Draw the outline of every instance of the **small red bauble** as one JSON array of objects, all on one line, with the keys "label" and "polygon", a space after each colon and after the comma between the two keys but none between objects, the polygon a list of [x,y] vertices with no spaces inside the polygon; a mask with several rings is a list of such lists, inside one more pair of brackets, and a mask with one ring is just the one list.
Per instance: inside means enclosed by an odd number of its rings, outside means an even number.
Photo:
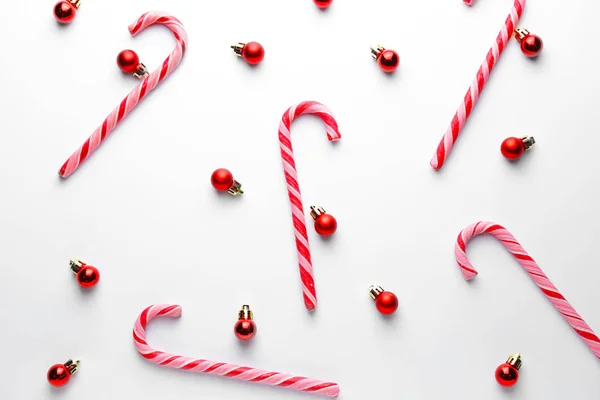
[{"label": "small red bauble", "polygon": [[528,57],[531,58],[537,57],[541,52],[543,48],[543,41],[538,35],[532,34],[526,29],[516,28],[515,33],[516,40],[520,43],[522,52]]},{"label": "small red bauble", "polygon": [[376,307],[381,314],[388,315],[393,314],[398,308],[399,302],[397,296],[393,293],[385,290],[380,286],[376,286],[374,285],[369,288],[370,297],[375,300]]},{"label": "small red bauble", "polygon": [[67,24],[73,21],[76,15],[78,8],[80,4],[80,0],[62,0],[55,4],[54,11],[54,15],[56,19],[59,23]]},{"label": "small red bauble", "polygon": [[248,305],[243,305],[239,313],[239,319],[236,323],[234,328],[234,332],[238,339],[245,341],[252,339],[255,335],[257,330],[256,325],[253,320],[253,314]]},{"label": "small red bauble", "polygon": [[519,376],[519,370],[522,364],[521,356],[517,354],[510,357],[509,358],[506,363],[500,365],[496,370],[495,375],[497,382],[501,385],[505,387],[510,387],[516,384],[518,380]]},{"label": "small red bauble", "polygon": [[321,207],[310,206],[311,210],[310,214],[315,221],[314,226],[316,231],[319,235],[326,236],[331,236],[336,232],[337,228],[337,222],[335,218],[329,214]]},{"label": "small red bauble", "polygon": [[238,43],[230,47],[235,51],[235,54],[243,58],[248,64],[253,65],[257,65],[264,59],[265,53],[264,47],[260,43],[256,42],[250,42],[246,43]]},{"label": "small red bauble", "polygon": [[224,168],[219,168],[213,172],[211,178],[211,182],[214,188],[220,191],[226,191],[234,196],[244,193],[241,188],[242,184],[233,179],[233,174],[228,170]]},{"label": "small red bauble", "polygon": [[371,48],[371,52],[373,57],[377,62],[380,68],[386,73],[390,73],[396,70],[400,64],[400,58],[397,52],[393,50],[383,48],[381,45],[377,45],[375,48]]},{"label": "small red bauble", "polygon": [[501,147],[501,152],[503,156],[509,160],[515,160],[519,159],[524,152],[530,149],[535,143],[535,139],[532,137],[519,138],[513,137],[509,137],[502,142]]},{"label": "small red bauble", "polygon": [[97,268],[86,264],[80,260],[71,260],[70,263],[71,269],[76,275],[76,279],[79,285],[84,288],[90,288],[94,286],[98,283],[100,278],[100,274]]},{"label": "small red bauble", "polygon": [[321,9],[325,9],[329,7],[333,2],[333,0],[313,0],[313,1],[317,7]]},{"label": "small red bauble", "polygon": [[131,74],[137,78],[143,78],[149,75],[146,66],[140,62],[140,59],[136,52],[132,50],[123,50],[118,54],[117,59],[117,64],[120,69],[125,73]]},{"label": "small red bauble", "polygon": [[79,361],[68,360],[65,364],[58,364],[54,365],[48,370],[47,375],[47,380],[52,386],[59,387],[65,386],[69,382],[71,377],[78,369]]}]

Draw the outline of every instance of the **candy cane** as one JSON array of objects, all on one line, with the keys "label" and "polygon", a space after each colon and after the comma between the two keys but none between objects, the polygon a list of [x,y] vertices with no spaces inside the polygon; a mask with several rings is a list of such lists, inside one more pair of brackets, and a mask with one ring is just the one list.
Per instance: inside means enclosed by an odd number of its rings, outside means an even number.
[{"label": "candy cane", "polygon": [[81,147],[72,154],[59,171],[59,175],[64,178],[72,174],[97,148],[116,127],[136,106],[144,98],[178,67],[187,46],[187,34],[181,22],[176,18],[168,14],[160,12],[149,12],[144,14],[134,23],[129,26],[130,33],[134,36],[151,26],[157,24],[164,25],[172,31],[176,40],[176,47],[159,68],[153,72],[136,87],[130,93],[109,115],[103,122],[84,143]]},{"label": "candy cane", "polygon": [[[508,16],[502,29],[499,33],[494,44],[490,49],[484,61],[480,67],[473,82],[466,93],[462,102],[455,114],[447,130],[439,144],[430,164],[436,170],[440,169],[449,155],[460,133],[478,100],[480,94],[492,70],[509,40],[521,16],[527,0],[514,0],[514,4]],[[467,5],[472,5],[475,0],[464,0]]]},{"label": "candy cane", "polygon": [[330,110],[324,105],[314,101],[306,101],[291,107],[283,114],[279,129],[279,136],[284,172],[292,209],[292,219],[296,238],[296,242],[305,306],[310,312],[316,308],[317,302],[312,265],[304,213],[294,157],[290,133],[290,124],[298,117],[305,114],[316,114],[322,119],[326,127],[328,141],[338,141],[341,137],[337,123]]},{"label": "candy cane", "polygon": [[182,310],[180,305],[154,305],[145,309],[138,318],[134,326],[133,335],[135,346],[139,353],[150,362],[161,366],[188,371],[199,372],[231,378],[249,382],[282,387],[299,391],[330,397],[337,397],[340,390],[337,384],[304,377],[276,372],[272,372],[231,364],[191,358],[159,351],[149,346],[146,339],[146,325],[155,318],[161,316],[176,318],[181,316]]},{"label": "candy cane", "polygon": [[495,223],[482,221],[468,226],[459,234],[455,248],[456,259],[466,280],[472,280],[478,273],[466,257],[466,246],[473,237],[482,234],[491,234],[503,244],[517,259],[520,264],[529,274],[536,284],[576,332],[580,336],[595,355],[600,359],[600,339],[550,281],[537,264],[511,234],[503,227]]}]

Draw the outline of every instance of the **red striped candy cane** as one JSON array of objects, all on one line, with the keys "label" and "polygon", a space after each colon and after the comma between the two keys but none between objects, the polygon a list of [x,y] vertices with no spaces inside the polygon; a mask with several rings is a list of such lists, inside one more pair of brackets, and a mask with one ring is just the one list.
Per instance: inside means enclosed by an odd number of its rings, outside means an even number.
[{"label": "red striped candy cane", "polygon": [[249,382],[281,387],[299,391],[330,397],[337,397],[340,389],[337,384],[299,376],[276,372],[271,372],[258,369],[231,364],[187,357],[168,353],[157,350],[148,345],[146,338],[146,325],[155,318],[161,316],[176,318],[181,316],[182,308],[178,305],[154,305],[145,309],[138,318],[134,326],[133,335],[135,347],[140,354],[149,361],[157,365],[188,371],[199,372],[231,378]]},{"label": "red striped candy cane", "polygon": [[473,237],[483,234],[491,234],[503,244],[517,259],[520,264],[528,273],[536,284],[576,332],[584,341],[595,355],[600,359],[600,339],[551,282],[534,260],[527,253],[510,232],[498,224],[483,221],[468,226],[459,234],[455,248],[456,259],[466,280],[472,280],[478,273],[469,261],[466,255],[466,246]]},{"label": "red striped candy cane", "polygon": [[187,33],[179,20],[171,15],[161,12],[149,12],[144,14],[134,23],[129,26],[129,31],[134,36],[153,25],[159,24],[168,27],[174,34],[176,41],[176,47],[159,68],[153,72],[136,87],[130,93],[109,115],[85,142],[82,146],[73,153],[60,169],[59,175],[64,178],[68,177],[78,168],[81,163],[87,159],[116,127],[136,106],[144,98],[177,68],[185,52],[187,45]]},{"label": "red striped candy cane", "polygon": [[330,110],[324,105],[314,101],[305,101],[289,108],[283,115],[279,129],[279,137],[283,167],[292,209],[292,219],[296,238],[296,242],[305,306],[310,312],[316,308],[317,302],[310,251],[304,214],[293,151],[290,132],[291,123],[298,117],[305,114],[314,114],[319,116],[325,124],[328,141],[338,141],[341,137],[337,123]]},{"label": "red striped candy cane", "polygon": [[[476,76],[464,97],[463,101],[456,112],[447,130],[439,144],[430,164],[436,170],[441,169],[450,153],[460,133],[477,102],[480,94],[502,52],[510,39],[513,32],[521,16],[527,0],[514,0],[513,6],[506,20],[502,29],[499,33],[494,44],[490,49],[484,61],[477,72]],[[463,0],[468,5],[472,5],[475,0]]]}]

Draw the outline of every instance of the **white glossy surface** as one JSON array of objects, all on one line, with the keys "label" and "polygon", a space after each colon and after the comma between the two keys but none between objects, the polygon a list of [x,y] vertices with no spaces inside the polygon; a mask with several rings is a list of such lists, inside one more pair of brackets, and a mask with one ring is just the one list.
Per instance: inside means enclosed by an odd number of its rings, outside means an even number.
[{"label": "white glossy surface", "polygon": [[[289,399],[310,398],[297,393],[164,369],[144,361],[133,348],[131,330],[138,313],[152,303],[180,303],[185,311],[180,322],[158,321],[150,327],[149,342],[162,350],[338,381],[344,400],[387,399],[599,399],[600,364],[513,259],[492,237],[475,241],[468,254],[481,273],[473,284],[464,282],[452,257],[456,234],[469,223],[486,218],[507,226],[591,326],[600,331],[600,274],[597,251],[600,193],[598,189],[598,52],[592,47],[600,32],[598,1],[529,0],[521,25],[545,39],[544,55],[534,62],[522,56],[516,41],[508,46],[445,168],[435,174],[428,161],[508,12],[510,2],[481,0],[470,9],[459,0],[418,2],[338,0],[323,14],[309,0],[277,1],[84,1],[74,24],[58,27],[52,16],[52,1],[7,1],[3,6],[0,76],[0,303],[3,307],[0,341],[3,345],[0,398],[11,399]],[[337,116],[344,138],[335,146],[327,142],[319,119],[305,117],[293,124],[293,137],[305,207],[320,203],[339,220],[339,231],[333,239],[325,242],[309,229],[320,306],[311,316],[303,306],[287,195],[278,148],[277,129],[282,112],[293,103],[313,99],[328,105]],[[163,9],[179,17],[188,29],[191,46],[180,68],[133,112],[106,143],[66,182],[57,177],[58,168],[137,82],[119,72],[114,59],[120,50],[133,47],[150,69],[156,68],[173,48],[171,33],[154,27],[133,40],[126,27],[146,10]],[[495,367],[517,350],[524,356],[521,380],[512,392],[503,391],[493,380]],[[64,391],[51,390],[44,377],[48,366],[75,357],[82,359],[81,370]],[[71,257],[81,258],[101,269],[102,282],[92,293],[81,292],[67,266]],[[379,317],[366,290],[374,282],[399,295],[400,311],[390,321]],[[517,164],[507,163],[498,149],[504,137],[534,134],[538,145]],[[251,303],[259,330],[250,346],[239,345],[232,331],[239,306]],[[208,179],[216,167],[230,168],[247,193],[239,199],[215,194]],[[369,46],[376,43],[398,50],[403,64],[394,76],[384,76],[370,57]],[[250,68],[232,54],[231,43],[255,40],[264,44],[267,56],[259,68]]]}]

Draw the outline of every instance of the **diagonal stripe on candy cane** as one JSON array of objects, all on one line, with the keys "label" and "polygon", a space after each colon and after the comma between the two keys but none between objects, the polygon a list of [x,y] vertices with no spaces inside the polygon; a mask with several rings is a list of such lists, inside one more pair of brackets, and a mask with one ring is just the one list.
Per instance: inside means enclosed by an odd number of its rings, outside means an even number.
[{"label": "diagonal stripe on candy cane", "polygon": [[161,316],[176,318],[181,316],[182,308],[178,305],[154,305],[145,309],[138,318],[134,326],[133,336],[136,349],[145,359],[157,365],[186,371],[199,372],[226,377],[249,382],[281,387],[328,397],[338,397],[340,389],[336,383],[282,373],[266,371],[254,368],[181,356],[157,350],[148,345],[146,338],[146,325],[155,318]]},{"label": "diagonal stripe on candy cane", "polygon": [[491,234],[503,244],[515,257],[521,265],[528,273],[535,283],[576,332],[580,336],[595,355],[600,359],[600,339],[552,283],[533,259],[518,242],[513,235],[500,225],[490,222],[483,221],[467,226],[459,235],[455,247],[455,256],[465,280],[472,280],[478,273],[469,261],[466,255],[466,246],[473,237],[483,234]]},{"label": "diagonal stripe on candy cane", "polygon": [[[430,164],[436,170],[441,169],[450,153],[459,135],[478,100],[480,94],[491,72],[511,37],[516,25],[520,19],[527,0],[514,0],[514,3],[501,31],[499,33],[495,42],[488,52],[484,61],[477,72],[474,80],[466,93],[462,102],[452,119],[451,123],[439,144]],[[475,0],[465,0],[466,5],[472,5]]]},{"label": "diagonal stripe on candy cane", "polygon": [[288,193],[292,209],[292,220],[296,239],[296,243],[305,305],[309,311],[316,309],[317,299],[314,281],[312,264],[304,213],[291,139],[290,130],[291,123],[298,117],[305,114],[314,114],[320,117],[325,124],[328,141],[338,141],[341,137],[337,123],[330,110],[324,105],[314,101],[305,101],[289,108],[283,115],[279,129],[279,138],[285,178],[287,183]]},{"label": "diagonal stripe on candy cane", "polygon": [[161,12],[149,12],[144,14],[135,22],[129,26],[129,31],[134,36],[153,25],[159,24],[168,27],[174,34],[176,41],[176,47],[159,68],[153,72],[147,77],[135,88],[130,93],[109,115],[84,143],[81,147],[73,153],[60,169],[59,174],[62,178],[66,178],[74,172],[79,166],[84,161],[90,156],[117,126],[136,106],[144,98],[176,69],[181,61],[187,46],[187,33],[179,20],[171,15]]}]

